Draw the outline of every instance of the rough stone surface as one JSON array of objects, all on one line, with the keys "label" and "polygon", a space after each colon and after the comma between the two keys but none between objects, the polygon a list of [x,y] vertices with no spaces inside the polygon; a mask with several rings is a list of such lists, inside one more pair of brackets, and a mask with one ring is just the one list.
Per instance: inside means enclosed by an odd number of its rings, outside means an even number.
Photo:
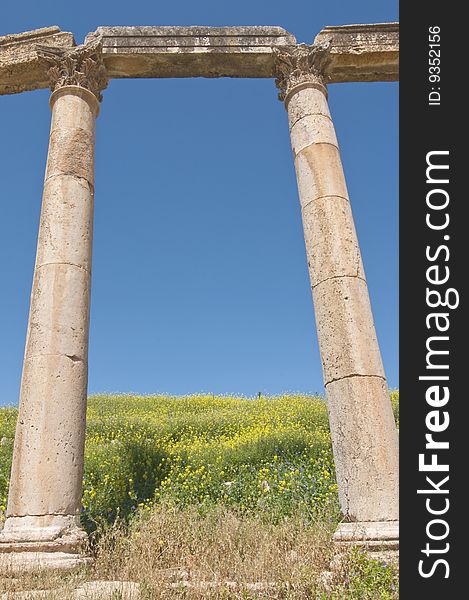
[{"label": "rough stone surface", "polygon": [[399,521],[371,521],[364,523],[346,522],[340,523],[334,535],[334,541],[352,542],[359,541],[368,542],[366,541],[383,542],[391,542],[399,539]]},{"label": "rough stone surface", "polygon": [[315,44],[329,42],[331,47],[331,60],[326,75],[328,81],[332,83],[356,81],[399,81],[399,23],[383,23],[381,24],[362,24],[339,26],[328,26],[321,30],[314,40]]},{"label": "rough stone surface", "polygon": [[140,26],[142,27],[100,27],[86,38],[88,40],[100,35],[103,45],[103,56],[109,77],[271,77],[273,61],[272,48],[281,45],[296,45],[296,38],[281,27],[269,26],[211,27]]},{"label": "rough stone surface", "polygon": [[306,87],[301,94],[295,94],[290,97],[288,104],[288,119],[290,131],[298,120],[310,115],[323,115],[330,118],[330,113],[327,99],[324,94],[317,94],[315,89],[310,87]]},{"label": "rough stone surface", "polygon": [[310,114],[296,120],[290,131],[292,148],[295,157],[303,150],[313,144],[329,144],[337,147],[338,145],[334,127],[332,121],[328,116],[321,114]]},{"label": "rough stone surface", "polygon": [[[293,35],[279,27],[100,27],[92,35],[103,35],[104,61],[111,77],[190,77],[194,76],[215,77],[219,76],[242,77],[272,77],[274,62],[272,48],[295,45],[296,41]],[[329,82],[358,81],[398,81],[399,45],[399,23],[374,24],[326,27],[316,36],[315,43],[331,42],[331,63],[326,74]]]},{"label": "rough stone surface", "polygon": [[89,600],[138,600],[141,596],[139,584],[134,582],[122,581],[90,581],[73,590],[69,588],[36,589],[30,590],[8,592],[0,595],[0,600],[50,600],[50,598],[64,598],[76,600],[84,599]]},{"label": "rough stone surface", "polygon": [[[325,385],[336,380],[356,375],[361,376],[376,376],[385,379],[384,371],[376,335],[366,282],[363,278],[345,276],[338,274],[317,284],[313,289],[313,294],[318,335]],[[315,254],[316,248],[309,248],[309,254]],[[360,264],[359,255],[356,260]]]},{"label": "rough stone surface", "polygon": [[23,405],[18,419],[7,516],[48,515],[76,515],[80,509],[84,446],[83,431],[85,424],[85,406],[87,379],[87,365],[81,360],[59,355],[29,356],[25,361],[21,397]]},{"label": "rough stone surface", "polygon": [[102,59],[102,44],[98,37],[86,44],[66,49],[60,49],[44,45],[38,45],[36,49],[39,58],[43,64],[47,66],[47,72],[49,79],[51,92],[55,92],[64,87],[77,86],[92,92],[99,102],[102,98],[101,91],[107,87],[108,79],[105,66]]},{"label": "rough stone surface", "polygon": [[[353,547],[359,547],[367,551],[369,558],[399,567],[399,521],[381,521],[377,522],[340,523],[333,538],[336,545],[340,548],[345,549]],[[332,562],[330,567],[333,568]]]},{"label": "rough stone surface", "polygon": [[302,43],[297,45],[274,49],[274,65],[275,83],[278,90],[278,99],[285,102],[285,106],[288,107],[289,100],[300,89],[316,88],[321,90],[326,97],[327,93],[325,85],[324,74],[330,61],[330,43],[311,45]]},{"label": "rough stone surface", "polygon": [[398,439],[371,310],[367,286],[334,129],[325,104],[325,91],[318,83],[313,63],[307,67],[314,72],[309,88],[306,81],[291,90],[285,102],[288,110],[312,288],[321,358],[327,397],[341,508],[345,516],[354,521],[389,521],[398,519]]},{"label": "rough stone surface", "polygon": [[0,534],[0,541],[7,538],[9,541],[0,545],[0,552],[4,552],[10,543],[21,544],[24,548],[30,544],[47,546],[50,550],[49,542],[57,547],[60,545],[64,547],[68,545],[72,542],[76,544],[76,537],[80,538],[80,544],[87,538],[82,530],[78,529],[79,525],[79,517],[68,515],[47,515],[43,516],[32,516],[10,517],[7,521],[3,530]]},{"label": "rough stone surface", "polygon": [[52,122],[31,303],[7,512],[7,520],[0,539],[0,553],[20,553],[22,558],[12,557],[12,561],[34,561],[38,556],[46,562],[75,563],[77,551],[84,539],[77,520],[81,503],[86,405],[93,201],[95,116],[98,111],[98,101],[93,93],[77,86],[65,86],[51,96]]},{"label": "rough stone surface", "polygon": [[68,32],[62,32],[58,26],[52,26],[17,34],[13,34],[0,37],[0,95],[16,93],[41,88],[47,88],[49,84],[46,66],[38,59],[36,48],[37,44],[46,44],[50,46],[62,48],[69,48],[75,45],[73,34]]},{"label": "rough stone surface", "polygon": [[327,400],[340,503],[344,515],[354,521],[393,521],[399,519],[399,445],[385,379],[380,377],[360,376],[353,376],[329,383],[326,387]]},{"label": "rough stone surface", "polygon": [[295,166],[301,206],[304,207],[311,202],[323,197],[340,197],[348,200],[348,193],[345,179],[343,175],[343,169],[339,151],[336,146],[329,144],[313,144],[304,148],[295,158]]},{"label": "rough stone surface", "polygon": [[344,198],[337,196],[321,196],[307,204],[303,209],[304,232],[311,278],[311,285],[314,287],[322,282],[339,276],[365,278],[357,237],[352,216],[350,203]]},{"label": "rough stone surface", "polygon": [[42,207],[42,216],[49,226],[40,230],[37,253],[37,263],[43,266],[60,263],[77,267],[86,272],[91,271],[91,252],[93,229],[92,212],[89,207],[92,200],[90,193],[90,183],[85,179],[80,179],[71,175],[64,175],[57,177],[52,177],[44,182],[44,192],[52,201]]},{"label": "rough stone surface", "polygon": [[[30,332],[27,339],[26,352],[27,359],[54,355],[66,357],[75,362],[86,360],[88,346],[87,341],[89,314],[89,308],[87,300],[90,294],[90,272],[76,265],[62,262],[48,263],[37,265],[33,288],[34,303],[30,307]],[[51,310],[54,305],[55,309]]]},{"label": "rough stone surface", "polygon": [[[54,552],[30,550],[32,551],[25,551],[6,553],[0,553],[0,570],[9,573],[20,573],[41,570],[69,570],[85,566],[91,563],[90,559],[77,553],[52,551]],[[26,596],[17,596],[20,598]]]},{"label": "rough stone surface", "polygon": [[[274,77],[274,48],[296,46],[296,38],[281,27],[269,26],[212,27],[123,26],[119,27],[100,27],[86,37],[87,44],[102,38],[104,63],[110,78],[172,77]],[[326,27],[316,36],[315,44],[330,43],[331,60],[325,75],[329,82],[358,81],[393,81],[398,79],[399,45],[399,23],[384,24],[358,25]],[[72,49],[75,45],[72,33],[62,32],[57,26],[0,37],[0,95],[48,87],[47,64],[39,59],[36,50],[37,44]]]}]

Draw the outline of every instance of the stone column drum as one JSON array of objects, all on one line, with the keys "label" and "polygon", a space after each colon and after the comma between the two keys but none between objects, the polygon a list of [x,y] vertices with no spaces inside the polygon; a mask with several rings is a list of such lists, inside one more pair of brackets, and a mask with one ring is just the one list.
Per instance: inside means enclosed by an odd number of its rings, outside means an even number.
[{"label": "stone column drum", "polygon": [[41,50],[42,56],[52,65],[49,70],[53,92],[51,96],[52,120],[39,232],[21,389],[19,413],[16,432],[6,522],[0,537],[0,552],[11,552],[28,550],[46,557],[48,561],[69,562],[78,560],[79,547],[86,537],[79,524],[82,488],[86,401],[93,219],[95,122],[99,109],[100,89],[106,87],[99,47],[95,46],[79,47],[70,52]]},{"label": "stone column drum", "polygon": [[336,539],[349,540],[368,539],[372,543],[392,545],[398,538],[398,439],[371,310],[367,286],[334,128],[329,111],[323,74],[329,60],[328,46],[299,46],[276,50],[276,82],[287,110],[298,185],[307,254],[329,414],[341,509],[347,523],[342,523],[336,535]]}]

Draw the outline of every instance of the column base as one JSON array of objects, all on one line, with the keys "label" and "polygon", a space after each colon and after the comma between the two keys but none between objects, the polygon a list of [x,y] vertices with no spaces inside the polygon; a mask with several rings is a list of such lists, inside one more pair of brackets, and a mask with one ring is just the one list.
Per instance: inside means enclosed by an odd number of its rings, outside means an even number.
[{"label": "column base", "polygon": [[12,517],[7,518],[4,528],[0,533],[0,569],[4,570],[17,571],[49,569],[70,569],[89,564],[92,560],[83,554],[87,539],[86,533],[79,527],[78,518],[73,516],[59,515],[48,515],[44,516],[34,516]]},{"label": "column base", "polygon": [[333,537],[334,542],[342,546],[359,546],[363,547],[370,552],[398,552],[399,548],[399,521],[372,521],[368,522],[360,522],[340,523]]}]

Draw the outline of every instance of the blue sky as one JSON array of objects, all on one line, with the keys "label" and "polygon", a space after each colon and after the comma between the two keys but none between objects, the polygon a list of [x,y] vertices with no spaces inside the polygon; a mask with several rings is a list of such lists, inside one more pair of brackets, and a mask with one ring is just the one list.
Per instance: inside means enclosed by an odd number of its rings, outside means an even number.
[{"label": "blue sky", "polygon": [[[198,392],[257,394],[290,391],[323,392],[323,386],[294,170],[286,114],[272,80],[231,80],[177,79],[173,80],[113,80],[105,92],[97,127],[95,222],[90,347],[89,392],[185,393]],[[398,387],[398,85],[394,83],[330,85],[329,96],[360,242],[383,359],[390,386]],[[47,89],[0,98],[0,255],[0,404],[16,404],[18,397],[50,121]],[[0,10],[0,36],[54,24],[74,33],[78,43],[99,25],[283,25],[301,42],[311,43],[322,26],[398,20],[397,2],[356,1],[236,2],[183,1],[168,3],[137,1],[72,2],[30,1],[3,4]]]}]

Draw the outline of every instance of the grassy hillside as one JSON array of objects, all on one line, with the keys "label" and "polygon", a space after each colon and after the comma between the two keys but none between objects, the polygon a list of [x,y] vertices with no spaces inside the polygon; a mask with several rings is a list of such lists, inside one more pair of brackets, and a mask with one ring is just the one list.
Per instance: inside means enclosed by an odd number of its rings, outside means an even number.
[{"label": "grassy hillside", "polygon": [[[19,578],[0,575],[0,591],[49,589],[49,600],[71,599],[73,589],[89,580],[125,580],[139,583],[142,600],[203,600],[229,598],[235,600],[265,598],[280,599],[396,599],[398,595],[397,569],[358,550],[341,551],[330,541],[339,513],[326,405],[321,398],[293,395],[256,399],[194,395],[186,397],[116,395],[89,398],[82,519],[89,532],[94,530],[88,552],[94,555],[94,567],[67,575],[47,572],[24,574]],[[0,515],[5,508],[17,410],[0,408]],[[398,419],[398,392],[391,393],[396,419]]]},{"label": "grassy hillside", "polygon": [[[318,511],[326,511],[331,519],[338,515],[337,498],[326,406],[322,398],[293,395],[255,399],[197,395],[182,397],[156,396],[104,395],[89,398],[88,410],[83,505],[83,522],[90,529],[96,521],[113,521],[117,515],[128,517],[139,507],[169,499],[182,507],[196,505],[202,509],[217,505],[233,507],[245,513],[259,513],[273,521],[297,511],[314,518]],[[0,513],[5,510],[15,424],[17,413],[15,408],[0,409]],[[398,413],[398,392],[392,394],[396,417]]]}]

